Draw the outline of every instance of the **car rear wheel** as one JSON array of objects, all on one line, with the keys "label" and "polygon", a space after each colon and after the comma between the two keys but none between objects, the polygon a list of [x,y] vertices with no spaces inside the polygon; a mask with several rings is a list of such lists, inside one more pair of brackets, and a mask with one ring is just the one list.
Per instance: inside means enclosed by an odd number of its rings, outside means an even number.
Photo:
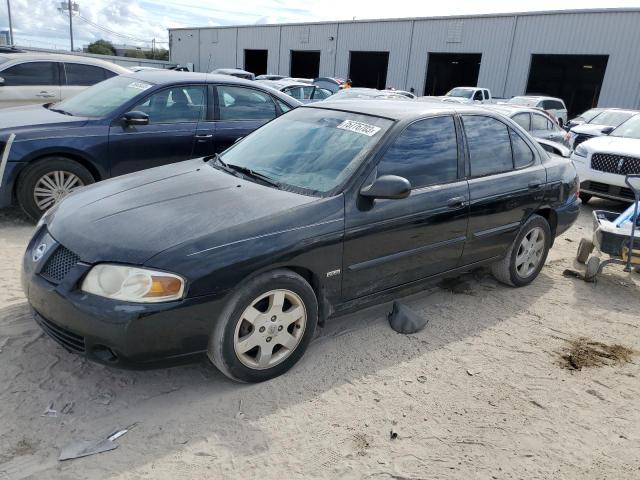
[{"label": "car rear wheel", "polygon": [[529,284],[537,277],[545,262],[551,245],[551,232],[548,222],[543,217],[533,214],[525,223],[503,259],[492,265],[492,273],[497,280],[508,285],[519,287]]},{"label": "car rear wheel", "polygon": [[315,293],[307,281],[299,275],[289,270],[276,270],[258,276],[240,287],[232,296],[217,322],[212,333],[209,344],[208,355],[213,364],[223,373],[231,379],[242,382],[259,382],[279,376],[291,368],[302,356],[314,334],[318,318],[318,308]]},{"label": "car rear wheel", "polygon": [[94,178],[87,169],[75,161],[61,157],[46,157],[26,167],[20,177],[17,188],[17,198],[22,209],[30,216],[35,219],[39,218],[47,211],[75,190],[79,188],[94,182]]}]

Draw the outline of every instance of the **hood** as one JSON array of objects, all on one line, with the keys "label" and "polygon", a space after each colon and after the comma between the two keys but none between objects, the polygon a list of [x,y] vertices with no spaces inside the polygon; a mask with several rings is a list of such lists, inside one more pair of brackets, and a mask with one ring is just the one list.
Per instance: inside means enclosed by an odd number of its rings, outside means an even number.
[{"label": "hood", "polygon": [[599,136],[604,135],[601,130],[607,127],[607,125],[589,124],[583,123],[572,128],[571,131],[576,134],[582,134],[594,136]]},{"label": "hood", "polygon": [[211,243],[225,244],[287,228],[293,210],[321,199],[276,189],[239,178],[215,168],[200,159],[196,159],[147,170],[105,181],[82,189],[65,199],[47,221],[49,231],[56,240],[79,256],[81,260],[90,263],[109,261],[134,264],[141,264],[159,253],[172,247],[189,245],[204,237]]},{"label": "hood", "polygon": [[443,96],[439,97],[434,97],[439,99],[444,102],[454,103],[458,103],[462,104],[467,103],[473,103],[472,100],[461,97],[456,97]]},{"label": "hood", "polygon": [[610,136],[603,136],[584,141],[581,145],[585,147],[590,153],[608,153],[627,156],[640,157],[640,139],[626,138]]},{"label": "hood", "polygon": [[0,110],[0,129],[9,129],[12,131],[19,129],[45,127],[49,128],[58,125],[71,126],[71,124],[82,124],[86,122],[88,118],[67,115],[52,111],[42,105],[31,105],[27,106],[12,107]]}]

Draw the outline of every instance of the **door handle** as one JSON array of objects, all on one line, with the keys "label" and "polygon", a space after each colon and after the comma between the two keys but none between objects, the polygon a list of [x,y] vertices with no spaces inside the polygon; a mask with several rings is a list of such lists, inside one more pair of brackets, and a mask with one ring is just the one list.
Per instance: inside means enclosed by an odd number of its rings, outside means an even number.
[{"label": "door handle", "polygon": [[213,135],[211,134],[196,134],[195,136],[196,140],[201,142],[213,138]]},{"label": "door handle", "polygon": [[460,197],[454,197],[447,200],[447,206],[451,208],[461,207],[465,205],[466,201],[466,198],[462,196],[458,196]]},{"label": "door handle", "polygon": [[537,182],[532,182],[528,184],[528,188],[531,190],[536,190],[541,188],[542,184],[543,183]]}]

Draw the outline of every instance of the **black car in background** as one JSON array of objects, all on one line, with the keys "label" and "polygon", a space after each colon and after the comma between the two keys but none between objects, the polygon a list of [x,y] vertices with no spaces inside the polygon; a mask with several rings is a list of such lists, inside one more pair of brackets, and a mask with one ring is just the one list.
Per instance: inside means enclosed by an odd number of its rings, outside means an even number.
[{"label": "black car in background", "polygon": [[570,227],[579,214],[578,181],[574,165],[566,158],[548,155],[518,124],[496,113],[472,106],[372,100],[334,101],[328,100],[295,109],[261,128],[220,155],[182,162],[102,182],[74,193],[41,219],[23,259],[23,288],[42,329],[69,350],[113,366],[153,366],[158,360],[181,361],[206,354],[224,374],[239,381],[262,381],[286,372],[303,354],[318,324],[340,311],[387,299],[391,295],[439,277],[490,264],[496,279],[513,286],[525,286],[536,278],[556,237]]},{"label": "black car in background", "polygon": [[[4,175],[0,180],[0,209],[16,201],[30,216],[37,218],[76,188],[112,177],[148,168],[220,152],[268,121],[300,105],[298,101],[282,93],[256,83],[225,75],[149,70],[115,77],[95,85],[60,103],[4,109],[0,111],[0,148],[6,155]],[[7,142],[12,132],[16,137],[8,147]]]}]

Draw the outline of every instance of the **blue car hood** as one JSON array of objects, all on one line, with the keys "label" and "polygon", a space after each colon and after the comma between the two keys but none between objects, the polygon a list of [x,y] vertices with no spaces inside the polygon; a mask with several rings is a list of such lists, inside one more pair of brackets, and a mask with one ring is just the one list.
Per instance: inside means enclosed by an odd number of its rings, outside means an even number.
[{"label": "blue car hood", "polygon": [[43,128],[50,128],[59,125],[64,127],[68,127],[72,124],[82,124],[86,122],[88,118],[67,115],[52,111],[42,105],[31,105],[27,106],[12,107],[0,110],[0,130],[6,129],[8,133],[18,130],[24,129]]}]

